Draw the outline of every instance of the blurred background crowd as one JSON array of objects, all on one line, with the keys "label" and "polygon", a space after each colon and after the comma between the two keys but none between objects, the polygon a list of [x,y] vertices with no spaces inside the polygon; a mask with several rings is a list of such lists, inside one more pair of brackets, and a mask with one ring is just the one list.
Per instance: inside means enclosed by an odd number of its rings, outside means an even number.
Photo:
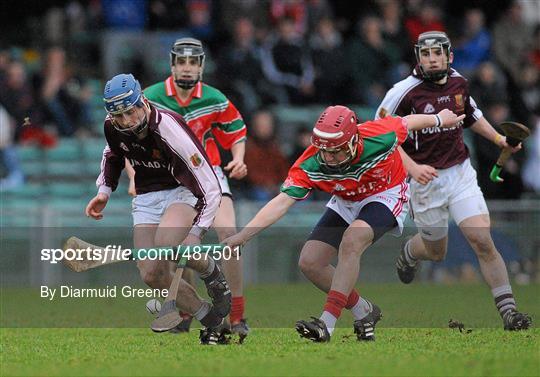
[{"label": "blurred background crowd", "polygon": [[[536,128],[540,114],[540,2],[533,0],[462,1],[398,0],[373,0],[358,2],[318,0],[110,0],[67,1],[44,0],[26,7],[23,2],[2,2],[3,33],[0,54],[0,99],[2,123],[3,189],[24,183],[24,172],[17,168],[16,144],[34,142],[45,148],[54,148],[58,137],[100,137],[103,112],[98,104],[104,80],[119,72],[131,72],[146,86],[165,78],[169,73],[167,50],[176,37],[186,35],[204,40],[208,57],[204,81],[221,89],[241,111],[249,128],[248,161],[262,161],[271,153],[274,167],[266,171],[252,169],[242,191],[257,199],[266,199],[275,193],[290,164],[307,143],[311,119],[291,125],[280,122],[279,107],[303,107],[319,104],[319,111],[328,104],[350,104],[362,107],[366,115],[379,104],[385,93],[393,84],[409,75],[415,63],[413,46],[419,34],[428,30],[446,30],[452,41],[455,60],[453,67],[470,80],[471,93],[489,121],[494,124],[511,119]],[[508,185],[491,185],[486,173],[499,152],[495,147],[481,137],[471,136],[481,184],[488,198],[519,198],[523,191],[540,191],[537,132],[526,151],[517,155],[506,169],[513,176]],[[288,127],[295,128],[296,142],[283,150],[278,141],[281,130]]]},{"label": "blurred background crowd", "polygon": [[[309,144],[312,123],[327,105],[346,104],[355,109],[363,121],[372,118],[385,93],[393,84],[409,75],[415,64],[413,46],[419,34],[429,30],[443,30],[450,36],[455,57],[453,67],[469,80],[471,93],[487,119],[495,125],[505,120],[521,121],[533,131],[522,152],[514,155],[505,168],[506,183],[497,185],[489,181],[489,171],[500,152],[492,143],[469,132],[466,137],[484,194],[489,199],[539,198],[540,191],[540,0],[365,0],[361,1],[333,0],[115,0],[33,1],[1,1],[0,78],[0,191],[21,196],[23,205],[31,197],[59,199],[65,204],[65,197],[71,195],[86,201],[94,191],[93,181],[99,172],[99,161],[104,142],[102,129],[105,113],[102,100],[103,85],[107,79],[120,72],[134,73],[144,87],[165,79],[170,74],[169,51],[175,39],[187,35],[203,40],[207,57],[203,81],[220,89],[240,109],[248,128],[247,161],[250,173],[244,181],[231,183],[237,198],[266,201],[277,193],[289,167]],[[80,184],[70,191],[54,184]],[[313,199],[325,199],[324,195],[318,194]]]}]

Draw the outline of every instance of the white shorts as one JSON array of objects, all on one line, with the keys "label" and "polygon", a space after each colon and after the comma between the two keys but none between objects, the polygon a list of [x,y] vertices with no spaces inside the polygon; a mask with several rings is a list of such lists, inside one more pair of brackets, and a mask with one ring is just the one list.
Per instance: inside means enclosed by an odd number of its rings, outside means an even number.
[{"label": "white shorts", "polygon": [[378,202],[386,206],[393,214],[398,224],[397,228],[394,229],[389,233],[395,236],[400,236],[403,230],[403,225],[408,212],[409,190],[408,183],[404,182],[385,191],[384,191],[368,197],[360,201],[351,201],[345,200],[337,196],[332,197],[326,206],[337,213],[349,224],[355,221],[363,207],[367,204],[373,202]]},{"label": "white shorts", "polygon": [[132,213],[134,225],[143,224],[159,224],[162,216],[167,208],[173,204],[178,203],[186,204],[194,208],[198,200],[197,199],[190,190],[182,186],[180,186],[174,189],[151,192],[145,194],[137,195],[132,201]]},{"label": "white shorts", "polygon": [[222,194],[222,195],[226,195],[232,198],[232,193],[229,186],[227,177],[225,175],[221,167],[219,166],[213,166],[214,171],[218,179],[221,188]]},{"label": "white shorts", "polygon": [[473,216],[489,213],[483,194],[477,182],[476,172],[472,166],[468,158],[462,163],[446,169],[438,169],[438,176],[425,186],[411,179],[411,215],[423,238],[434,241],[444,238],[448,232],[448,220],[450,214],[458,225],[464,220]]}]

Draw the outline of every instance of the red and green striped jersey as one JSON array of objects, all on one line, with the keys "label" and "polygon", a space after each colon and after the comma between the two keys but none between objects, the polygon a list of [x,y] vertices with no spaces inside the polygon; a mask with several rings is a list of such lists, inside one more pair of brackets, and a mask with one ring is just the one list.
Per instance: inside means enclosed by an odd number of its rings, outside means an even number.
[{"label": "red and green striped jersey", "polygon": [[222,92],[215,88],[201,82],[197,83],[190,98],[184,103],[178,98],[172,75],[163,82],[157,83],[145,89],[144,93],[147,99],[157,107],[178,113],[182,116],[204,146],[213,166],[218,166],[222,163],[216,141],[225,149],[229,149],[236,143],[246,140],[246,127],[241,115],[234,105],[230,102]]},{"label": "red and green striped jersey", "polygon": [[386,190],[402,183],[407,176],[397,147],[405,141],[408,133],[406,122],[402,117],[387,117],[383,119],[367,122],[357,126],[364,144],[364,148],[361,154],[355,158],[350,167],[341,173],[336,173],[324,168],[318,154],[318,149],[312,146],[308,147],[291,168],[287,178],[281,187],[281,191],[293,198],[299,200],[305,199],[314,188],[340,197],[350,201],[360,201],[370,196]]}]

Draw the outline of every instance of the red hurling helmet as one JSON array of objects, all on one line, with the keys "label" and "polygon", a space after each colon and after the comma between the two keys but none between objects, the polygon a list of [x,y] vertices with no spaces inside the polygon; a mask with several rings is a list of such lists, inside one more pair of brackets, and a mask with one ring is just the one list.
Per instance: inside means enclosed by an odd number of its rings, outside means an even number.
[{"label": "red hurling helmet", "polygon": [[328,167],[340,169],[348,167],[350,163],[358,153],[362,154],[363,144],[359,136],[357,126],[358,122],[355,112],[344,106],[330,106],[324,110],[315,124],[312,135],[311,140],[312,145],[321,150],[329,152],[336,152],[342,150],[347,152],[347,158],[337,164],[328,164],[324,159],[324,155],[320,153],[321,162]]}]

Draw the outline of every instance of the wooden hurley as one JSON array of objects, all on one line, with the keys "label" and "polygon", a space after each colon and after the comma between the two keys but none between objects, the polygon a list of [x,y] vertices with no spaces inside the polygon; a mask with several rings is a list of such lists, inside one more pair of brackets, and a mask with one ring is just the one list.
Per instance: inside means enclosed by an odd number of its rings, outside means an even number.
[{"label": "wooden hurley", "polygon": [[[155,255],[164,260],[169,260],[177,263],[183,267],[187,259],[184,255],[194,251],[194,248],[199,246],[201,255],[209,251],[214,252],[223,251],[224,245],[220,244],[188,245],[179,245],[171,247],[161,247],[134,249],[130,251],[127,249],[106,252],[106,248],[91,244],[79,238],[72,236],[63,245],[64,252],[69,249],[76,250],[88,250],[88,252],[79,253],[76,259],[63,259],[62,263],[75,272],[83,272],[98,267],[131,260],[143,260]],[[175,256],[179,256],[178,260],[174,260]],[[158,251],[155,254],[152,250]]]},{"label": "wooden hurley", "polygon": [[506,143],[511,147],[504,148],[498,158],[496,163],[493,167],[490,173],[490,179],[494,182],[498,183],[503,182],[503,179],[499,177],[500,172],[501,172],[504,165],[512,153],[512,149],[519,145],[519,144],[530,135],[530,131],[527,127],[520,123],[508,121],[509,122],[504,122],[499,125],[506,137]]}]

